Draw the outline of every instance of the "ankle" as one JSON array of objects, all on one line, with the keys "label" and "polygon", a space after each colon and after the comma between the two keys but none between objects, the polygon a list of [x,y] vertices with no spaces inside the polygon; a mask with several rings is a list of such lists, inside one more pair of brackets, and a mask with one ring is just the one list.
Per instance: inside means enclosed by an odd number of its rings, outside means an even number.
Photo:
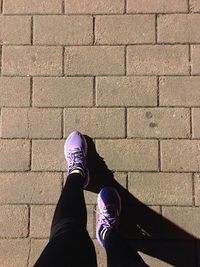
[{"label": "ankle", "polygon": [[85,172],[83,170],[77,169],[75,169],[71,171],[70,174],[74,174],[75,173],[80,174],[84,179],[85,177]]}]

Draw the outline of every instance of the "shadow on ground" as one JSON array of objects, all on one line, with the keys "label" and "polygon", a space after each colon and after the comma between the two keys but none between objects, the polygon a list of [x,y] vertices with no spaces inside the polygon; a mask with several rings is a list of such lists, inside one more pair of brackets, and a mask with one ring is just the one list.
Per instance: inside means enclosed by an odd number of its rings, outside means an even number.
[{"label": "shadow on ground", "polygon": [[120,232],[128,241],[133,250],[141,252],[166,262],[166,265],[181,267],[197,267],[197,247],[200,243],[198,239],[185,231],[147,206],[138,200],[117,182],[114,178],[113,172],[109,170],[104,161],[98,154],[96,151],[95,145],[91,138],[85,135],[88,145],[88,151],[87,158],[89,165],[90,174],[93,178],[87,189],[89,191],[97,193],[105,186],[112,186],[116,188],[120,194],[122,199],[122,212],[120,218]]}]

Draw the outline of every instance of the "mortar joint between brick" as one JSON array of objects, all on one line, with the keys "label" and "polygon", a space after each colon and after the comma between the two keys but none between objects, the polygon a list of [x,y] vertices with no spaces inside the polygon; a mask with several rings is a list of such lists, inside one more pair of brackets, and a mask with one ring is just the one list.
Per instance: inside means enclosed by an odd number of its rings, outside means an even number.
[{"label": "mortar joint between brick", "polygon": [[61,10],[62,14],[65,14],[65,0],[62,0],[62,12]]},{"label": "mortar joint between brick", "polygon": [[124,54],[124,73],[125,71],[124,75],[127,76],[127,46],[128,48],[127,44],[124,49],[125,49]]},{"label": "mortar joint between brick", "polygon": [[188,12],[189,14],[191,12],[190,5],[190,0],[187,0]]},{"label": "mortar joint between brick", "polygon": [[195,204],[195,182],[194,173],[192,173],[192,200],[193,206],[197,206]]},{"label": "mortar joint between brick", "polygon": [[29,167],[29,171],[31,171],[32,167],[32,138],[30,141],[30,154]]},{"label": "mortar joint between brick", "polygon": [[159,90],[160,83],[159,85],[160,81],[160,76],[157,76],[157,107],[161,106],[160,105],[160,98],[159,93],[160,95],[160,88]]},{"label": "mortar joint between brick", "polygon": [[31,16],[31,23],[30,28],[31,26],[31,33],[30,31],[31,37],[30,36],[31,39],[31,45],[33,45],[33,16]]},{"label": "mortar joint between brick", "polygon": [[191,72],[192,68],[192,64],[191,60],[192,62],[191,57],[191,44],[188,45],[188,49],[189,63],[189,74],[191,77],[192,73],[191,75],[192,70]]},{"label": "mortar joint between brick", "polygon": [[127,14],[127,0],[124,0],[124,14]]},{"label": "mortar joint between brick", "polygon": [[97,105],[97,101],[96,96],[97,98],[96,89],[96,76],[94,76],[93,79],[93,106],[96,106]]},{"label": "mortar joint between brick", "polygon": [[158,41],[158,28],[157,30],[158,26],[158,14],[155,14],[155,42],[157,45]]},{"label": "mortar joint between brick", "polygon": [[93,36],[92,45],[95,45],[95,16],[94,15],[92,16],[93,20]]},{"label": "mortar joint between brick", "polygon": [[161,150],[160,145],[161,147],[160,142],[160,140],[158,140],[158,169],[160,173],[161,171]]},{"label": "mortar joint between brick", "polygon": [[30,77],[30,107],[34,106],[33,105],[33,77]]},{"label": "mortar joint between brick", "polygon": [[194,139],[191,137],[193,137],[193,133],[192,128],[193,128],[192,115],[192,109],[193,108],[189,107],[190,117],[190,139]]},{"label": "mortar joint between brick", "polygon": [[125,138],[129,137],[128,136],[128,129],[127,116],[127,107],[125,107],[124,110],[124,120],[125,134]]},{"label": "mortar joint between brick", "polygon": [[29,247],[28,252],[27,262],[27,266],[29,267],[30,258],[31,250],[31,238],[29,238],[28,243]]}]

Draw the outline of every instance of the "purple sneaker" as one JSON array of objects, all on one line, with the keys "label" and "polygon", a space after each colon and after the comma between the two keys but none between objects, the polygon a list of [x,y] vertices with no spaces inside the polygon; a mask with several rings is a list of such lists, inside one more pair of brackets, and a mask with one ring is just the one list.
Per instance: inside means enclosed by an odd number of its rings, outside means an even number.
[{"label": "purple sneaker", "polygon": [[104,247],[104,241],[106,232],[111,229],[117,231],[118,229],[118,218],[120,214],[121,210],[121,199],[118,193],[114,188],[110,187],[104,187],[100,192],[98,195],[98,200],[97,198],[98,206],[98,210],[99,217],[97,225],[96,234],[98,240],[100,244],[100,245]]},{"label": "purple sneaker", "polygon": [[87,149],[87,143],[84,137],[80,132],[76,131],[75,131],[70,134],[66,140],[64,147],[64,153],[68,166],[67,170],[68,174],[68,175],[74,171],[75,170],[79,170],[85,178],[84,188],[88,185],[89,181],[89,171],[87,165],[86,159]]}]

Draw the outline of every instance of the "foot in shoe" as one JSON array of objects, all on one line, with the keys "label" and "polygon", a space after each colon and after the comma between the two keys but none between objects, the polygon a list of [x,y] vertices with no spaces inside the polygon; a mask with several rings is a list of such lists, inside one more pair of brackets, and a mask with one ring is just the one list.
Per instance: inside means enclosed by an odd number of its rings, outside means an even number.
[{"label": "foot in shoe", "polygon": [[97,224],[96,235],[99,242],[101,246],[105,246],[104,242],[106,233],[108,230],[112,230],[117,231],[118,229],[118,220],[121,210],[121,199],[118,193],[114,188],[110,187],[104,187],[100,192],[98,195],[98,200],[97,198],[98,206],[98,212],[99,216]]},{"label": "foot in shoe", "polygon": [[80,132],[76,131],[75,131],[70,134],[66,140],[64,147],[64,152],[68,167],[67,169],[68,175],[72,173],[81,173],[85,180],[84,184],[84,188],[88,185],[89,181],[89,171],[87,165],[86,157],[87,151],[87,143],[84,137]]}]

